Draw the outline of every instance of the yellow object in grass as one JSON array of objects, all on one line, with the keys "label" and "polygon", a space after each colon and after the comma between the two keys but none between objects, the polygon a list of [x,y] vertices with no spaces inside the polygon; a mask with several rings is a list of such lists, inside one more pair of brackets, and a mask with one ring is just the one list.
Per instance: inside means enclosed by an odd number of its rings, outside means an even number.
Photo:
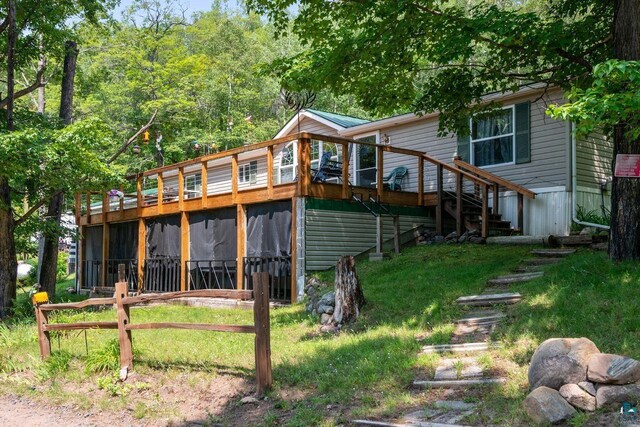
[{"label": "yellow object in grass", "polygon": [[44,292],[39,292],[34,294],[32,297],[32,302],[35,304],[39,304],[46,303],[49,301],[47,292],[42,291]]}]

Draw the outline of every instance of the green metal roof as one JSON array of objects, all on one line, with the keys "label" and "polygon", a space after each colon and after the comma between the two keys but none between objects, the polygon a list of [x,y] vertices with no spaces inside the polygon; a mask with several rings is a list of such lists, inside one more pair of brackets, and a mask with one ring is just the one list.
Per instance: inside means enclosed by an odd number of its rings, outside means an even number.
[{"label": "green metal roof", "polygon": [[348,128],[366,123],[369,123],[369,120],[354,117],[333,113],[312,109],[306,109],[306,111],[310,112],[316,115],[340,126],[344,128]]}]

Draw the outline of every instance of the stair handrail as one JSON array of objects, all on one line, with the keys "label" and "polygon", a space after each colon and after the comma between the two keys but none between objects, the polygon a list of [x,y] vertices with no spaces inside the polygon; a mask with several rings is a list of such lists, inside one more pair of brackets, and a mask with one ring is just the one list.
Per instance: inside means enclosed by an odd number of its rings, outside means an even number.
[{"label": "stair handrail", "polygon": [[470,164],[456,157],[453,164],[461,170],[475,174],[484,179],[500,186],[500,187],[504,187],[523,195],[534,200],[536,193],[526,188],[487,171]]}]

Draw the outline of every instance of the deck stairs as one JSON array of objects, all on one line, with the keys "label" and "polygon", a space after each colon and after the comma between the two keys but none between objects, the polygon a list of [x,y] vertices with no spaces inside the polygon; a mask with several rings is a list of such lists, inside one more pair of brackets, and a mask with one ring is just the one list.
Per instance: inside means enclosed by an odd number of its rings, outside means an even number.
[{"label": "deck stairs", "polygon": [[360,205],[376,218],[376,252],[370,255],[370,260],[379,260],[383,259],[383,246],[384,242],[383,223],[383,217],[387,216],[392,218],[394,230],[394,247],[395,253],[400,253],[400,221],[399,215],[392,213],[387,205],[383,204],[369,193],[367,194],[354,192],[353,186],[351,189],[352,200]]},{"label": "deck stairs", "polygon": [[[482,201],[475,193],[464,192],[462,196],[462,201],[463,205],[462,209],[464,229],[468,230],[480,230],[482,226]],[[493,213],[493,209],[489,207],[489,215],[488,219],[489,223],[489,236],[510,235],[518,231],[513,229],[510,221],[502,219],[502,215],[497,213]],[[444,211],[454,219],[456,218],[457,202],[456,193],[452,191],[443,191],[443,203]]]}]

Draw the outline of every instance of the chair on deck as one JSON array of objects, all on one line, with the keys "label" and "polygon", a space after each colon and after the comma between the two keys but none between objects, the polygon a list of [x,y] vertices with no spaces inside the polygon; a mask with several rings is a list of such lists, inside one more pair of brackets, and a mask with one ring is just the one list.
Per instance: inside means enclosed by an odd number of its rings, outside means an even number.
[{"label": "chair on deck", "polygon": [[334,178],[342,178],[342,162],[331,160],[333,153],[328,151],[324,152],[320,160],[318,168],[316,171],[312,171],[312,182],[326,182],[327,179]]},{"label": "chair on deck", "polygon": [[392,191],[402,191],[402,185],[403,181],[408,174],[408,169],[402,166],[394,168],[391,172],[387,177],[383,179],[383,184],[384,188],[388,188]]}]

